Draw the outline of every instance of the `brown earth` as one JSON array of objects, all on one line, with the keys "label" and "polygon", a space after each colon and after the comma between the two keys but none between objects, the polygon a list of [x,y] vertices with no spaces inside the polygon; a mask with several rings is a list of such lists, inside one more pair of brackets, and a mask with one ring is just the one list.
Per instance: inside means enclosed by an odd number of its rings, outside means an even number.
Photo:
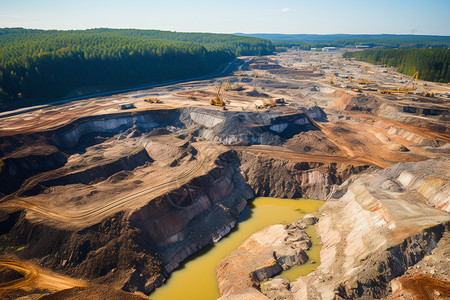
[{"label": "brown earth", "polygon": [[[450,92],[448,87],[432,84],[440,98],[428,99],[412,94],[385,96],[369,90],[358,93],[328,81],[329,70],[362,73],[366,70],[357,62],[343,62],[331,54],[314,54],[307,52],[288,52],[255,59],[252,66],[258,69],[258,78],[230,76],[233,88],[220,94],[227,104],[228,111],[209,105],[209,99],[215,95],[219,82],[225,83],[227,78],[186,83],[51,106],[43,106],[27,112],[0,116],[0,158],[3,163],[0,174],[0,254],[14,256],[14,263],[24,266],[19,273],[32,273],[35,265],[87,284],[58,292],[50,297],[96,297],[104,293],[113,297],[135,297],[114,290],[150,293],[189,255],[218,240],[230,231],[249,199],[255,196],[306,197],[330,200],[329,211],[325,209],[318,227],[339,232],[339,236],[323,234],[321,241],[342,249],[344,238],[352,232],[333,227],[346,225],[332,211],[364,218],[380,218],[397,226],[382,238],[392,247],[444,222],[449,205],[445,188],[448,183],[448,174],[436,164],[446,164],[450,153],[448,117],[449,102],[442,96]],[[375,178],[380,170],[406,162],[419,164],[424,161],[437,173],[419,180],[413,192],[400,196],[394,193],[364,191],[367,178]],[[421,222],[410,214],[400,216],[406,207],[414,208],[412,201],[427,211],[431,223]],[[371,249],[358,246],[358,236],[353,246],[360,251],[361,262],[345,263],[342,272],[361,266]],[[52,278],[38,286],[24,292],[42,295],[64,288],[51,286]],[[349,296],[355,284],[335,280],[332,287]],[[292,295],[303,289],[302,282],[311,280],[318,289],[324,289],[319,279],[303,279],[291,285]],[[362,290],[366,294],[388,296],[386,284],[380,290],[367,283]],[[341,276],[331,257],[323,250],[324,269],[329,265],[334,276]],[[381,86],[387,81],[381,70],[375,70],[369,79]],[[261,102],[283,98],[285,103],[260,110]],[[133,102],[137,108],[126,111],[116,109],[118,104]],[[143,101],[148,96],[157,97],[164,103],[154,104]],[[365,214],[359,215],[351,210],[360,201]],[[389,189],[398,189],[398,178],[384,185]],[[368,261],[378,264],[387,257],[378,254]],[[362,194],[361,198],[342,198],[349,191]],[[336,295],[334,289],[320,294],[324,299]],[[9,270],[1,279],[21,277]],[[405,201],[403,207],[391,205],[392,199]],[[299,63],[286,63],[299,56]],[[405,183],[408,178],[407,171],[401,178]],[[399,210],[398,216],[385,212]],[[111,293],[106,293],[104,285],[111,287]],[[0,291],[11,290],[0,286]],[[410,286],[406,278],[405,289]]]}]

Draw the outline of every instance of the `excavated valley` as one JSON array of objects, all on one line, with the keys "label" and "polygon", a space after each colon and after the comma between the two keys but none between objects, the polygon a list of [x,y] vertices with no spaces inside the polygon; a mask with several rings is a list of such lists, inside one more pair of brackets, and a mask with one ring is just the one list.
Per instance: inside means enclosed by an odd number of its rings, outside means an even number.
[{"label": "excavated valley", "polygon": [[[32,125],[20,128],[21,115],[2,119],[0,158],[4,164],[0,173],[0,249],[5,283],[0,284],[0,296],[10,298],[31,294],[44,295],[56,292],[93,294],[105,284],[112,288],[111,293],[133,292],[128,297],[150,293],[164,282],[168,275],[191,255],[222,238],[234,227],[248,200],[258,196],[285,198],[314,198],[328,201],[313,217],[319,219],[316,228],[322,242],[321,265],[312,273],[286,284],[275,280],[264,283],[262,279],[274,276],[278,267],[260,268],[254,261],[241,259],[238,252],[229,254],[238,258],[249,273],[240,276],[257,278],[248,285],[234,287],[246,281],[238,276],[230,277],[218,266],[219,285],[233,288],[219,288],[224,299],[248,297],[274,300],[279,293],[290,299],[320,299],[366,297],[388,297],[392,291],[402,293],[393,280],[398,280],[429,255],[436,261],[448,260],[448,245],[440,241],[448,235],[449,208],[448,124],[445,118],[446,111],[440,113],[441,118],[424,116],[419,119],[399,109],[394,114],[384,100],[371,95],[363,97],[330,86],[320,79],[324,76],[283,67],[282,55],[253,61],[261,76],[236,80],[246,92],[259,89],[261,93],[247,92],[247,97],[231,90],[229,110],[223,111],[203,104],[202,99],[188,101],[182,98],[193,94],[186,83],[158,93],[165,103],[149,108],[138,102],[137,109],[129,111],[105,111],[105,99],[93,100],[100,109],[95,113],[73,115],[84,103],[65,105],[29,114]],[[303,236],[301,221],[288,228],[268,227],[266,232],[250,238],[241,247],[253,239],[261,253],[265,253],[269,237],[279,238],[285,235]],[[60,278],[66,285],[44,285],[42,280],[22,280],[13,273],[12,262],[40,267],[48,278]],[[249,103],[260,100],[263,88],[268,97],[287,97],[287,103],[267,110],[249,108]],[[444,271],[426,276],[446,284],[449,277]],[[196,83],[194,90],[210,89],[210,83]],[[42,129],[41,120],[52,120]],[[123,98],[139,97],[133,93]],[[197,98],[207,93],[196,92]]]}]

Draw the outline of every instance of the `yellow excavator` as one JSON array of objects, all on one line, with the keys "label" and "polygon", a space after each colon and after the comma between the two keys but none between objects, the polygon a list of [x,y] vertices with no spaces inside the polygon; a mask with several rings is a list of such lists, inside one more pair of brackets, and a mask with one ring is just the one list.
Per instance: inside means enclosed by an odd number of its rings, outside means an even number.
[{"label": "yellow excavator", "polygon": [[258,76],[258,74],[255,69],[252,68],[252,69],[254,73],[254,77],[257,78]]},{"label": "yellow excavator", "polygon": [[[403,93],[407,93],[411,91],[416,89],[417,82],[418,76],[418,71],[415,72],[415,73],[402,88],[396,90],[388,89],[384,90],[380,90],[378,91],[382,94],[390,94]],[[412,88],[408,87],[411,82],[413,82],[413,86],[411,87]],[[414,79],[414,83],[413,81]]]},{"label": "yellow excavator", "polygon": [[210,104],[216,106],[225,107],[225,103],[219,96],[222,84],[222,82],[219,86],[216,97],[211,99],[210,102]]},{"label": "yellow excavator", "polygon": [[425,97],[434,97],[434,92],[425,90],[423,86],[421,86],[422,91],[423,89],[423,94],[421,94]]},{"label": "yellow excavator", "polygon": [[224,88],[225,91],[231,90],[232,88],[232,86],[229,78],[228,77],[226,84]]},{"label": "yellow excavator", "polygon": [[330,84],[334,84],[334,80],[335,74],[333,73],[331,78],[329,82]]}]

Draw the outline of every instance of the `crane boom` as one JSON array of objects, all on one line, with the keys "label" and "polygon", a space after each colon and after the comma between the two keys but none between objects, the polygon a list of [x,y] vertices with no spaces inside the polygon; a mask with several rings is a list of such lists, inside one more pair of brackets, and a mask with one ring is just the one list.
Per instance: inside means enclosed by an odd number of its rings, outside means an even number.
[{"label": "crane boom", "polygon": [[[396,90],[388,89],[384,90],[380,90],[378,91],[382,94],[388,94],[403,93],[407,93],[417,88],[418,72],[417,70],[415,73],[408,81],[403,87]],[[414,80],[412,88],[408,88],[409,84]]]}]

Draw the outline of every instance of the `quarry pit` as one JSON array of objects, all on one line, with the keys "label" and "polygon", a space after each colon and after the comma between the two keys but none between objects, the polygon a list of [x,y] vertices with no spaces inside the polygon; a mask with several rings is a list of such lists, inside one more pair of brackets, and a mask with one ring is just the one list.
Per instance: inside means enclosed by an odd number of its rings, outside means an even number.
[{"label": "quarry pit", "polygon": [[[169,275],[192,254],[218,241],[232,230],[249,200],[256,197],[307,198],[327,201],[312,217],[322,245],[319,267],[310,274],[288,282],[277,279],[270,281],[256,280],[257,274],[276,273],[266,269],[256,269],[251,259],[247,262],[237,251],[229,254],[244,265],[249,274],[230,278],[222,261],[216,271],[222,299],[275,299],[281,295],[287,299],[383,298],[417,294],[450,297],[449,284],[450,165],[449,86],[426,82],[437,96],[429,99],[417,93],[388,96],[379,94],[377,87],[400,84],[408,77],[392,70],[359,62],[342,60],[339,53],[319,53],[308,51],[291,50],[276,55],[240,58],[247,63],[247,74],[183,83],[120,94],[0,114],[0,198],[0,298],[11,299],[27,295],[73,298],[81,295],[93,297],[108,288],[108,295],[125,299],[141,298],[163,285]],[[302,236],[303,228],[300,220],[284,228],[270,227],[252,239],[259,241],[278,233]],[[226,109],[209,104],[221,84]],[[371,83],[364,86],[345,80],[349,77],[370,79]],[[133,103],[132,109],[119,109],[124,103]],[[330,84],[330,77],[336,73],[337,80]],[[416,287],[422,282],[427,284],[420,291]],[[146,101],[151,96],[160,102]],[[266,244],[259,242],[262,253]]]}]

